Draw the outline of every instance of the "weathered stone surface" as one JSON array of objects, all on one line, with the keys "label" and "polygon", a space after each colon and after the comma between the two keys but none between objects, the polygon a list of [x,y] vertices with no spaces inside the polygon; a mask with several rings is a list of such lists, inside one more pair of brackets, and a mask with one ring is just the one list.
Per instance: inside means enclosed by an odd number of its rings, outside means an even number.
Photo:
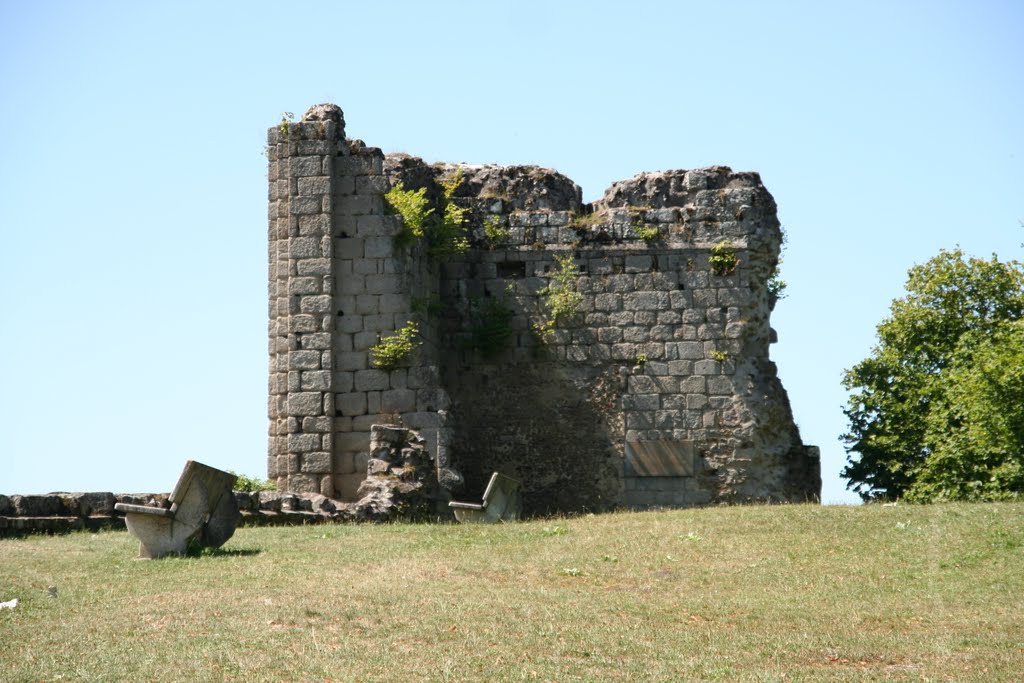
[{"label": "weathered stone surface", "polygon": [[63,502],[59,495],[17,495],[11,496],[10,501],[16,515],[22,517],[35,517],[56,516],[63,513]]},{"label": "weathered stone surface", "polygon": [[203,546],[217,549],[232,537],[241,519],[241,514],[236,500],[233,495],[225,495],[220,500],[218,504],[210,514],[209,518],[203,526],[200,539]]},{"label": "weathered stone surface", "polygon": [[[305,473],[299,474],[291,474],[287,479],[287,489],[291,492],[302,494],[320,493],[319,479],[311,474]],[[288,498],[282,499],[282,509],[283,509]]]},{"label": "weathered stone surface", "polygon": [[85,492],[85,493],[70,494],[77,498],[79,513],[83,516],[111,516],[115,514],[114,507],[117,501],[113,493],[107,492]]},{"label": "weathered stone surface", "polygon": [[358,499],[354,506],[358,518],[379,521],[395,519],[428,519],[434,516],[439,496],[439,491],[433,458],[427,449],[423,438],[414,431],[393,425],[373,425],[371,432],[370,451],[374,456],[368,460],[367,476],[356,493]]},{"label": "weathered stone surface", "polygon": [[315,104],[308,109],[302,117],[302,122],[333,122],[335,127],[333,129],[334,135],[337,139],[344,139],[345,123],[343,112],[340,107],[331,103]]},{"label": "weathered stone surface", "polygon": [[323,395],[318,392],[297,392],[289,395],[288,400],[288,415],[297,416],[313,416],[320,415],[322,411],[322,407]]},{"label": "weathered stone surface", "polygon": [[259,504],[258,497],[254,492],[238,491],[234,491],[233,495],[235,499],[236,505],[240,511],[251,511],[259,509]]},{"label": "weathered stone surface", "polygon": [[438,477],[439,486],[450,492],[458,492],[464,489],[464,479],[460,472],[447,467],[439,468]]},{"label": "weathered stone surface", "polygon": [[489,165],[476,166],[447,164],[428,165],[422,159],[400,154],[386,156],[384,170],[393,182],[402,182],[406,189],[417,190],[426,186],[428,199],[436,203],[441,197],[440,180],[449,179],[461,171],[462,181],[454,193],[457,198],[484,200],[479,206],[489,212],[497,202],[501,213],[551,211],[575,212],[582,209],[582,192],[578,185],[556,171],[535,166],[503,166]]},{"label": "weathered stone surface", "polygon": [[[272,451],[288,458],[272,468],[281,486],[343,496],[348,506],[356,506],[357,484],[376,495],[379,482],[361,480],[372,458],[368,446],[354,447],[348,436],[385,422],[419,426],[443,491],[461,484],[481,490],[492,470],[521,478],[526,513],[608,509],[615,506],[690,505],[727,501],[812,499],[817,495],[815,451],[803,445],[769,356],[771,299],[765,285],[777,261],[781,239],[775,202],[757,175],[723,167],[643,173],[611,185],[602,199],[586,206],[575,182],[543,168],[427,164],[416,157],[383,154],[359,141],[333,142],[328,134],[344,125],[340,111],[328,106],[294,127],[295,140],[276,146],[271,171],[270,251],[271,269],[271,394]],[[464,213],[469,250],[436,258],[437,238],[397,248],[401,217],[386,214],[382,194],[399,181],[409,190],[424,189],[434,220],[446,214],[443,184],[459,177],[451,202]],[[695,467],[672,469],[672,476],[642,477],[626,461],[634,443],[692,442]],[[372,368],[371,346],[412,320],[419,326],[418,349],[392,373]],[[551,293],[566,283],[578,296],[575,313],[561,316],[544,335],[535,332],[550,310]],[[711,247],[724,241],[732,245],[737,263],[727,275],[711,272]],[[413,470],[373,453],[373,475],[405,483]],[[326,453],[325,472],[300,472],[300,453]],[[566,255],[575,278],[555,278]],[[320,447],[314,451],[302,436],[323,434]],[[339,506],[334,515],[358,517],[357,507]],[[451,408],[449,422],[423,419]],[[335,420],[328,433],[315,426],[320,418]],[[386,506],[371,495],[373,518]],[[647,479],[670,481],[654,489]]]},{"label": "weathered stone surface", "polygon": [[265,510],[279,511],[281,508],[282,493],[278,491],[261,491],[257,493],[257,497],[259,508]]},{"label": "weathered stone surface", "polygon": [[313,494],[310,501],[312,511],[319,513],[334,513],[338,508],[336,502],[326,496],[318,494]]},{"label": "weathered stone surface", "polygon": [[369,370],[362,370],[355,372],[355,390],[360,392],[365,391],[376,391],[388,389],[390,387],[388,374],[381,370],[371,369]]},{"label": "weathered stone surface", "polygon": [[633,440],[627,439],[625,451],[626,475],[637,477],[692,477],[695,472],[693,443],[690,441],[661,439],[643,440]]}]

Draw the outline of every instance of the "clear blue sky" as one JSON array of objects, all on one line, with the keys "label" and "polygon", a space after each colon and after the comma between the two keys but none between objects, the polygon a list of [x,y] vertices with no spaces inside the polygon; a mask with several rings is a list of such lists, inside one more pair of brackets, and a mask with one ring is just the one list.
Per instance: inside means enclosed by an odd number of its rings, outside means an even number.
[{"label": "clear blue sky", "polygon": [[902,293],[907,268],[958,244],[971,254],[1020,258],[1024,212],[1024,2],[522,2],[20,2],[0,0],[0,110],[5,138],[0,155],[0,304],[0,493],[35,493],[53,490],[159,491],[171,488],[186,457],[262,477],[265,473],[266,391],[266,223],[265,132],[286,110],[300,114],[313,103],[332,100],[345,110],[349,136],[435,161],[530,163],[559,168],[597,199],[611,182],[644,171],[723,164],[760,173],[775,198],[790,241],[782,271],[790,291],[772,318],[781,340],[772,350],[805,440],[823,449],[824,502],[855,502],[838,475],[844,463],[841,372],[867,355],[891,300]]}]

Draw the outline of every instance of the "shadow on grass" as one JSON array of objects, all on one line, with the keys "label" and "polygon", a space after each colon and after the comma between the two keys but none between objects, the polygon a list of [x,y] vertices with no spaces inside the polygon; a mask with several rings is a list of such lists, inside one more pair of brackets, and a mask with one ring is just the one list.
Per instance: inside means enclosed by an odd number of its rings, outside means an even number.
[{"label": "shadow on grass", "polygon": [[241,557],[254,556],[260,554],[263,550],[256,548],[229,549],[202,547],[190,547],[186,553],[185,557],[196,558],[210,557],[214,558],[225,557]]}]

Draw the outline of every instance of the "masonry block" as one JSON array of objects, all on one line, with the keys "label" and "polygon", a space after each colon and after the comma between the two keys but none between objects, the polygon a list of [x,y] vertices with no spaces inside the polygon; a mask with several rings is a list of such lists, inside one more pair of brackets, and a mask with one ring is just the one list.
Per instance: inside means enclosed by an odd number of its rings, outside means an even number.
[{"label": "masonry block", "polygon": [[370,442],[370,432],[350,431],[336,434],[335,442],[339,451],[357,453],[369,450]]},{"label": "masonry block", "polygon": [[330,387],[331,372],[326,370],[318,370],[316,371],[304,371],[300,373],[299,391],[327,391]]},{"label": "masonry block", "polygon": [[309,258],[299,260],[296,265],[299,276],[322,276],[331,273],[331,263],[330,259],[322,258]]},{"label": "masonry block", "polygon": [[335,400],[335,406],[342,416],[348,416],[352,417],[366,414],[367,408],[367,397],[365,392],[348,392],[350,393],[339,394]]},{"label": "masonry block", "polygon": [[295,434],[289,434],[287,439],[289,452],[296,453],[303,453],[318,450],[321,445],[321,440],[318,434],[311,434],[297,433]]},{"label": "masonry block", "polygon": [[319,351],[313,350],[299,350],[288,353],[288,365],[289,369],[303,370],[304,369],[318,369],[322,366],[320,364],[321,355]]},{"label": "masonry block", "polygon": [[303,454],[301,461],[301,472],[306,473],[331,473],[332,457],[330,453],[322,452],[312,452]]},{"label": "masonry block", "polygon": [[339,352],[335,369],[343,371],[356,371],[365,370],[368,366],[368,357],[366,351]]},{"label": "masonry block", "polygon": [[317,295],[315,296],[304,296],[300,298],[300,311],[303,313],[323,313],[331,310],[332,298],[328,295]]},{"label": "masonry block", "polygon": [[297,189],[300,196],[317,196],[327,194],[331,191],[330,178],[325,176],[303,177],[298,179]]},{"label": "masonry block", "polygon": [[364,258],[384,258],[392,255],[394,249],[393,238],[389,236],[376,236],[364,238]]},{"label": "masonry block", "polygon": [[293,392],[288,395],[287,400],[287,407],[288,415],[297,416],[313,416],[321,414],[322,406],[322,394],[319,392]]},{"label": "masonry block", "polygon": [[322,171],[322,158],[319,156],[302,156],[298,157],[292,157],[289,161],[288,174],[293,177],[303,177],[320,175]]},{"label": "masonry block", "polygon": [[362,259],[364,256],[364,251],[365,243],[364,239],[352,237],[335,239],[334,244],[334,248],[335,256],[340,259]]}]

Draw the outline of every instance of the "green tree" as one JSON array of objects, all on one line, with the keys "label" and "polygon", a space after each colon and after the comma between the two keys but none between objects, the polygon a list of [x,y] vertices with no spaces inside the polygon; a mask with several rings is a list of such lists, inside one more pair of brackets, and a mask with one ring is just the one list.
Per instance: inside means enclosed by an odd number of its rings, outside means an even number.
[{"label": "green tree", "polygon": [[[890,315],[878,327],[878,343],[869,357],[845,372],[843,385],[852,392],[845,413],[849,421],[849,432],[842,437],[851,456],[842,475],[863,499],[910,497],[919,500],[968,497],[965,492],[989,491],[988,498],[997,497],[991,487],[966,484],[962,478],[970,472],[971,481],[999,470],[1002,491],[1020,480],[999,469],[1005,460],[1020,462],[1020,443],[1004,442],[1003,456],[996,455],[993,442],[976,436],[987,428],[977,418],[986,411],[981,402],[1005,395],[1004,389],[982,389],[975,360],[984,356],[997,365],[1011,351],[989,341],[1020,333],[1013,323],[1024,317],[1024,268],[1020,262],[965,258],[961,250],[945,251],[909,271],[906,296],[892,302]],[[974,440],[948,438],[959,430],[968,430]],[[954,402],[970,398],[979,404],[967,410]],[[999,388],[1014,378],[988,375]],[[1003,405],[1002,411],[1024,412],[1024,404]]]},{"label": "green tree", "polygon": [[1017,497],[1024,492],[1024,319],[1006,323],[988,337],[971,331],[964,336],[950,366],[946,390],[929,415],[925,441],[929,452],[906,496],[909,500],[997,500]]}]

